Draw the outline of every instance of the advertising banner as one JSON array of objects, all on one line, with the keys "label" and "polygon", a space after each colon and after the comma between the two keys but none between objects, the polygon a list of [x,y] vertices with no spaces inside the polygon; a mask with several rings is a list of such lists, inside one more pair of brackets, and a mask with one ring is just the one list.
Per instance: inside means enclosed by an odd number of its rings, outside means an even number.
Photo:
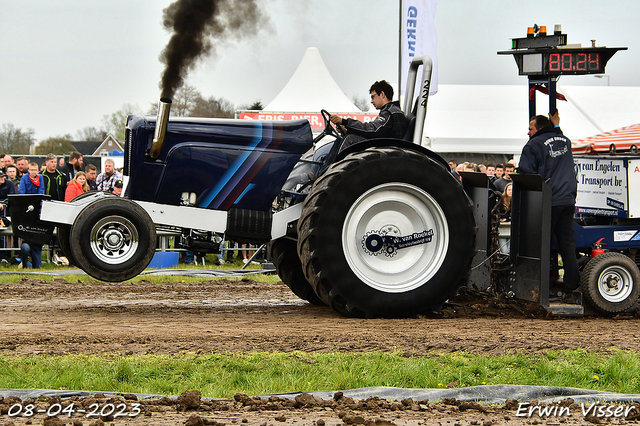
[{"label": "advertising banner", "polygon": [[577,183],[576,213],[579,214],[618,217],[626,217],[629,206],[627,185],[627,171],[625,165],[626,160],[607,158],[574,158]]},{"label": "advertising banner", "polygon": [[[407,77],[410,64],[415,56],[425,55],[429,55],[433,62],[433,68],[430,89],[430,96],[437,92],[438,85],[437,34],[437,30],[435,24],[435,17],[437,4],[437,0],[401,0],[401,14],[400,21],[401,32],[400,63],[401,95],[403,96],[405,92]],[[418,77],[418,81],[421,81],[421,73]]]},{"label": "advertising banner", "polygon": [[[281,121],[288,120],[307,119],[310,123],[312,130],[323,130],[325,126],[322,114],[313,112],[307,113],[303,112],[297,113],[246,111],[244,112],[240,112],[238,116],[240,119],[255,120]],[[351,118],[356,119],[362,122],[369,122],[375,119],[378,115],[377,113],[369,114],[345,113],[338,113],[336,114],[344,118]]]}]

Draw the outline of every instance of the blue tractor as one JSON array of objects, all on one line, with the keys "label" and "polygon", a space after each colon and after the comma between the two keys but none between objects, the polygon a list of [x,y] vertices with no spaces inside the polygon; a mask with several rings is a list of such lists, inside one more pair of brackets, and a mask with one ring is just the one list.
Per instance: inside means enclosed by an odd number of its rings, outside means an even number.
[{"label": "blue tractor", "polygon": [[[404,139],[379,139],[364,141],[338,153],[343,138],[324,111],[325,130],[314,138],[308,121],[255,121],[187,118],[169,118],[170,100],[161,100],[157,117],[129,116],[126,127],[125,156],[125,190],[123,198],[103,193],[85,193],[69,204],[48,200],[30,202],[37,229],[57,226],[59,242],[70,261],[100,281],[124,281],[145,270],[156,250],[156,226],[168,226],[181,230],[183,248],[203,252],[218,252],[220,237],[238,242],[267,244],[278,274],[296,295],[312,303],[326,304],[342,314],[357,317],[405,317],[437,309],[467,281],[475,250],[476,225],[471,201],[442,158],[421,145],[431,74],[431,58],[419,57],[412,63],[404,109],[410,130]],[[417,83],[418,68],[423,67],[423,78]],[[412,111],[413,92],[419,95]]]}]

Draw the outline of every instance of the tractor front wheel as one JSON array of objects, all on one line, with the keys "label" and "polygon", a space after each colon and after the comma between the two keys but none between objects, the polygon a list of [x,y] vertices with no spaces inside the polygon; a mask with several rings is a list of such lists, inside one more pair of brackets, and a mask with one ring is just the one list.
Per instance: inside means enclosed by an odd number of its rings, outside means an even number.
[{"label": "tractor front wheel", "polygon": [[134,202],[123,198],[107,197],[93,202],[81,211],[71,228],[69,238],[70,249],[75,264],[94,278],[104,281],[123,281],[134,277],[145,269],[153,257],[157,243],[155,227],[147,212]]}]

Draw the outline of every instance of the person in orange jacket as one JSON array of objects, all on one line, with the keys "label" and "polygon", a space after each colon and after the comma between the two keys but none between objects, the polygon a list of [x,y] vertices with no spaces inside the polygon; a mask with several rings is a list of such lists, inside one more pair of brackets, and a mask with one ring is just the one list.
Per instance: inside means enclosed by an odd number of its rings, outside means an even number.
[{"label": "person in orange jacket", "polygon": [[90,190],[85,173],[80,170],[68,184],[65,193],[65,203],[70,201],[77,196]]}]

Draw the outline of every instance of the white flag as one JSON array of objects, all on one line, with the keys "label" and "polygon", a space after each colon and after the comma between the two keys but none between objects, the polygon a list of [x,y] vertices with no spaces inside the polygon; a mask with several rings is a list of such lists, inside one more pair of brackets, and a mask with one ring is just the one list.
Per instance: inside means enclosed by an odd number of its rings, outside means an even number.
[{"label": "white flag", "polygon": [[[435,24],[435,16],[437,4],[437,0],[401,0],[401,39],[400,60],[401,96],[405,95],[407,77],[410,64],[415,56],[425,55],[429,55],[433,62],[433,68],[430,89],[430,96],[437,92],[438,83],[437,72],[438,68],[437,51],[437,32]],[[421,81],[421,75],[419,75],[417,82]]]}]

